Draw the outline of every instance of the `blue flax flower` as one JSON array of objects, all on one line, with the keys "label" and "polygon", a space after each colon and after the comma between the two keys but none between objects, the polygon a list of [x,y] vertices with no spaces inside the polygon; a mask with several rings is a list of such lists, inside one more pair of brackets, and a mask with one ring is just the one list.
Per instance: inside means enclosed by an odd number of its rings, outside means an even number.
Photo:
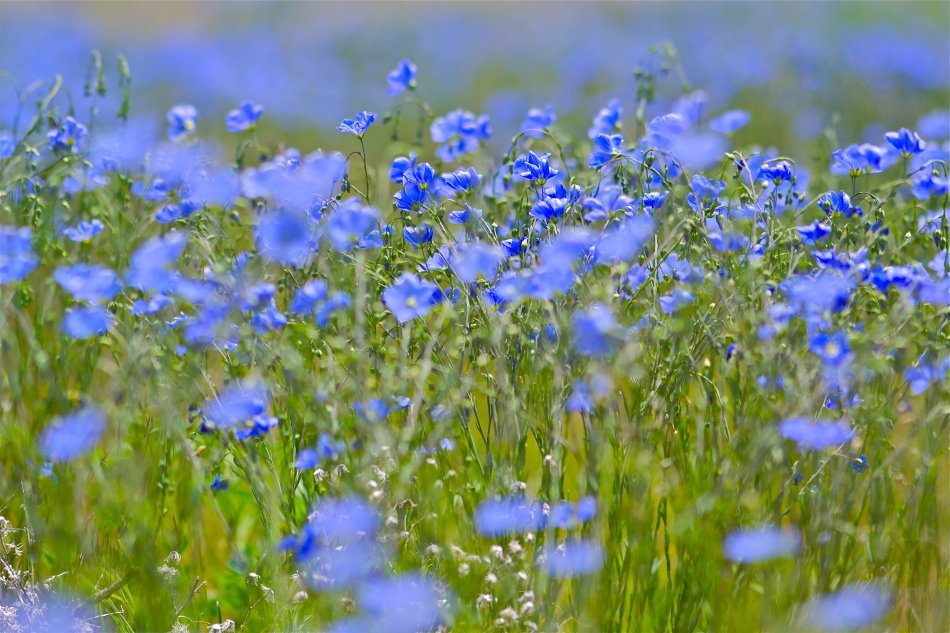
[{"label": "blue flax flower", "polygon": [[315,242],[312,227],[307,217],[302,213],[281,210],[265,214],[261,217],[256,230],[256,239],[258,251],[264,259],[283,265],[298,267],[306,265],[311,258]]},{"label": "blue flax flower", "polygon": [[816,451],[841,445],[850,441],[853,436],[853,431],[843,422],[834,422],[822,421],[814,422],[802,417],[793,417],[782,421],[779,425],[779,434],[787,439],[794,441],[801,451]]},{"label": "blue flax flower", "polygon": [[896,149],[898,150],[904,159],[908,159],[912,156],[922,153],[927,145],[916,133],[906,128],[902,128],[898,131],[892,131],[885,134],[885,140]]},{"label": "blue flax flower", "polygon": [[603,548],[597,543],[586,541],[570,541],[555,548],[547,547],[542,555],[540,565],[550,576],[557,578],[565,578],[588,575],[595,573],[602,567],[604,560]]},{"label": "blue flax flower", "polygon": [[474,518],[476,530],[483,536],[490,538],[520,534],[537,531],[544,527],[546,520],[539,503],[529,501],[522,497],[516,497],[483,501],[476,510]]},{"label": "blue flax flower", "polygon": [[225,119],[226,127],[228,132],[235,133],[253,129],[265,110],[262,105],[255,104],[250,101],[245,101],[239,107],[228,112]]},{"label": "blue flax flower", "polygon": [[525,119],[519,128],[519,132],[529,137],[538,138],[542,137],[544,132],[554,124],[557,118],[552,106],[549,104],[542,108],[531,108],[528,112]]},{"label": "blue flax flower", "polygon": [[809,602],[804,608],[805,619],[809,626],[824,631],[839,631],[863,629],[873,624],[885,616],[890,611],[892,603],[892,593],[882,586],[873,584],[848,584],[835,592],[823,595]]},{"label": "blue flax flower", "polygon": [[83,264],[74,265],[57,268],[54,274],[54,278],[58,284],[76,300],[91,303],[97,303],[109,301],[121,290],[118,275],[112,270],[103,266]]},{"label": "blue flax flower", "polygon": [[255,379],[245,379],[230,384],[217,395],[205,401],[201,408],[207,421],[219,428],[231,428],[247,422],[264,413],[269,403],[269,393],[263,382]]},{"label": "blue flax flower", "polygon": [[558,170],[554,169],[550,163],[550,153],[546,153],[539,156],[534,151],[530,151],[525,154],[520,155],[515,161],[513,169],[514,174],[520,178],[526,180],[534,187],[541,187],[549,180],[553,178],[558,174]]},{"label": "blue flax flower", "polygon": [[388,90],[388,95],[394,96],[406,91],[415,89],[416,85],[417,67],[409,59],[404,59],[391,71],[387,74]]},{"label": "blue flax flower", "polygon": [[169,126],[168,131],[168,138],[173,141],[178,141],[189,136],[195,132],[197,119],[197,111],[194,106],[186,104],[180,104],[171,108],[165,116]]},{"label": "blue flax flower", "polygon": [[361,138],[376,119],[376,113],[367,111],[360,111],[353,119],[344,119],[337,127],[338,131],[351,134]]},{"label": "blue flax flower", "polygon": [[602,134],[609,135],[618,133],[621,129],[621,121],[623,113],[623,109],[619,100],[613,99],[603,108],[599,111],[592,121],[592,125],[588,132],[588,137],[592,140]]},{"label": "blue flax flower", "polygon": [[54,150],[58,150],[72,152],[77,152],[81,147],[85,138],[88,136],[88,129],[82,124],[78,122],[75,118],[69,116],[64,119],[59,127],[49,132],[47,136],[50,147]]},{"label": "blue flax flower", "polygon": [[84,340],[105,334],[113,319],[111,314],[105,307],[98,305],[80,306],[72,308],[65,313],[62,326],[63,331],[72,338]]},{"label": "blue flax flower", "polygon": [[0,285],[8,284],[25,278],[38,264],[38,259],[32,248],[32,230],[27,227],[19,227],[0,225]]},{"label": "blue flax flower", "polygon": [[69,227],[63,230],[63,233],[66,237],[75,242],[87,242],[100,233],[104,229],[104,225],[99,219],[94,219],[90,221],[81,221],[74,227]]},{"label": "blue flax flower", "polygon": [[624,141],[622,135],[611,135],[601,134],[594,138],[594,145],[588,159],[588,166],[594,169],[599,169],[609,164],[616,159],[625,156],[623,147]]},{"label": "blue flax flower", "polygon": [[732,532],[724,539],[723,546],[724,555],[733,562],[745,564],[763,562],[785,557],[793,556],[799,552],[801,547],[801,537],[799,531],[793,528],[764,527],[760,528],[745,529]]},{"label": "blue flax flower", "polygon": [[69,414],[56,419],[44,431],[40,440],[40,451],[44,458],[52,462],[64,462],[76,459],[92,451],[98,443],[105,431],[106,421],[105,414],[97,407],[90,405],[86,405]]},{"label": "blue flax flower", "polygon": [[441,291],[437,285],[421,279],[416,275],[409,273],[403,273],[394,283],[383,291],[382,298],[385,305],[393,314],[399,323],[403,323],[426,314],[439,302]]},{"label": "blue flax flower", "polygon": [[617,340],[615,331],[617,324],[613,313],[607,304],[595,303],[585,311],[575,314],[572,321],[573,325],[573,340],[575,350],[586,356],[606,356],[612,351]]}]

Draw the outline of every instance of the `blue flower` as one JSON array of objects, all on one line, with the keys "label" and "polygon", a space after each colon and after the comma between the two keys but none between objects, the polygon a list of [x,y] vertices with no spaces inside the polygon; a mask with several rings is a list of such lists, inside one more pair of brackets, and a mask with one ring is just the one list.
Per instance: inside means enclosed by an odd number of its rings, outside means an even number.
[{"label": "blue flower", "polygon": [[236,109],[229,111],[225,119],[226,127],[229,132],[233,133],[242,132],[253,128],[264,112],[263,106],[253,103],[249,101],[245,101]]},{"label": "blue flower", "polygon": [[300,267],[307,264],[312,255],[315,242],[313,230],[307,217],[301,213],[281,210],[265,214],[261,217],[256,230],[256,240],[258,252],[265,259],[279,264]]},{"label": "blue flower", "polygon": [[816,242],[824,239],[830,235],[832,230],[830,225],[827,225],[817,220],[812,223],[796,227],[796,230],[802,238],[803,243],[807,245],[814,245]]},{"label": "blue flower", "polygon": [[210,489],[217,492],[226,491],[229,487],[229,482],[225,479],[224,479],[219,475],[215,475],[210,485]]},{"label": "blue flower", "polygon": [[104,225],[98,218],[91,221],[81,221],[74,227],[69,227],[63,230],[63,234],[71,240],[75,242],[87,242],[100,233],[104,229]]},{"label": "blue flower", "polygon": [[475,283],[480,276],[489,279],[494,278],[500,265],[504,258],[500,248],[496,246],[479,243],[471,243],[460,249],[451,266],[453,270],[460,279],[467,283]]},{"label": "blue flower", "polygon": [[397,95],[407,90],[414,90],[416,85],[417,66],[407,59],[403,59],[396,68],[389,72],[387,76],[388,88],[388,95],[393,96]]},{"label": "blue flower", "polygon": [[863,212],[860,207],[852,206],[850,197],[845,191],[830,191],[819,196],[818,205],[828,216],[836,212],[849,217],[856,215],[860,216]]},{"label": "blue flower", "polygon": [[290,306],[290,311],[303,314],[312,312],[315,308],[317,303],[324,300],[327,296],[327,283],[321,279],[315,279],[308,282],[303,286],[299,288]]},{"label": "blue flower", "polygon": [[395,282],[383,291],[382,295],[383,303],[393,314],[399,323],[403,323],[426,314],[438,303],[441,292],[438,286],[430,282],[423,280],[411,273],[403,273]]},{"label": "blue flower", "polygon": [[344,133],[349,133],[361,138],[376,119],[376,112],[361,111],[352,119],[345,119],[337,126],[337,130]]},{"label": "blue flower", "polygon": [[476,529],[482,536],[490,538],[520,534],[537,531],[544,527],[546,519],[538,502],[530,502],[520,497],[493,500],[487,500],[482,502],[475,511],[474,521]]},{"label": "blue flower", "polygon": [[809,626],[826,631],[838,631],[862,629],[871,625],[882,618],[890,611],[892,603],[891,592],[882,586],[871,584],[849,584],[832,593],[823,595],[811,601],[804,607],[805,619]]},{"label": "blue flower", "polygon": [[263,414],[268,406],[270,395],[264,383],[255,379],[245,379],[230,384],[217,395],[205,401],[201,409],[208,422],[218,428],[231,428],[247,422]]},{"label": "blue flower", "polygon": [[595,303],[585,311],[575,314],[572,320],[573,328],[573,341],[575,350],[586,356],[606,356],[612,351],[616,342],[616,322],[613,312],[606,304]]},{"label": "blue flower", "polygon": [[595,409],[595,403],[593,398],[587,385],[584,381],[575,381],[572,392],[565,403],[565,409],[571,413],[592,413]]},{"label": "blue flower", "polygon": [[571,541],[556,548],[548,547],[544,550],[539,564],[550,576],[557,578],[565,578],[588,575],[595,573],[603,566],[604,558],[603,548],[599,544],[586,541]]},{"label": "blue flower", "polygon": [[194,133],[196,129],[197,111],[194,106],[186,104],[180,104],[171,108],[165,116],[169,126],[168,131],[168,138],[173,141],[178,141]]},{"label": "blue flower", "polygon": [[88,136],[88,129],[71,116],[67,116],[58,128],[49,132],[47,136],[50,147],[54,150],[59,150],[73,152],[77,152],[81,147],[85,138]]},{"label": "blue flower", "polygon": [[468,195],[473,194],[483,178],[474,168],[461,168],[451,173],[442,175],[442,180],[446,186],[455,191]]},{"label": "blue flower", "polygon": [[92,405],[86,405],[69,414],[56,419],[44,431],[40,440],[40,451],[44,458],[52,462],[62,462],[71,461],[83,456],[93,450],[100,440],[105,431],[106,421],[106,416],[100,409]]},{"label": "blue flower", "polygon": [[180,232],[171,232],[165,235],[152,238],[139,247],[132,255],[130,261],[130,266],[125,275],[125,280],[128,285],[149,292],[166,292],[174,289],[175,284],[180,276],[175,272],[168,269],[180,257],[187,243],[188,238],[186,233]]},{"label": "blue flower", "polygon": [[408,242],[416,249],[423,244],[431,242],[434,236],[434,232],[432,226],[426,223],[416,227],[407,226],[403,228],[403,234],[406,241]]},{"label": "blue flower", "polygon": [[751,118],[750,114],[743,110],[731,110],[721,114],[710,122],[709,126],[713,131],[725,134],[730,134],[746,126]]},{"label": "blue flower", "polygon": [[513,173],[520,178],[528,181],[533,187],[541,187],[549,180],[553,178],[558,174],[558,170],[554,169],[550,163],[550,153],[546,153],[539,156],[534,151],[530,151],[526,154],[520,155],[515,161],[513,168]]},{"label": "blue flower", "polygon": [[653,235],[654,231],[654,223],[648,216],[638,216],[622,222],[617,229],[607,233],[602,237],[596,247],[597,257],[597,263],[608,265],[624,262],[628,262],[638,256],[640,252]]},{"label": "blue flower", "polygon": [[853,432],[844,422],[832,422],[822,421],[814,422],[802,417],[793,417],[782,421],[778,428],[780,436],[795,442],[801,451],[816,451],[831,447],[839,446],[850,441],[853,436]]},{"label": "blue flower", "polygon": [[901,156],[905,159],[909,159],[911,156],[919,154],[923,152],[927,145],[916,133],[906,128],[902,128],[898,131],[893,131],[889,132],[884,135],[886,141],[900,152]]},{"label": "blue flower", "polygon": [[398,183],[403,183],[405,173],[415,167],[417,159],[415,153],[410,153],[409,156],[400,156],[395,158],[392,163],[390,169],[389,174],[391,181]]},{"label": "blue flower", "polygon": [[820,314],[827,311],[834,313],[841,311],[847,306],[851,292],[855,289],[855,281],[850,277],[825,271],[812,276],[802,275],[793,276],[781,283],[780,287],[790,300],[796,312],[807,314]]},{"label": "blue flower", "polygon": [[83,340],[95,337],[106,333],[112,321],[112,315],[105,307],[97,305],[91,306],[81,306],[72,308],[65,313],[62,327],[64,332],[72,338]]},{"label": "blue flower", "polygon": [[801,537],[799,531],[793,528],[764,527],[760,528],[739,530],[731,533],[724,539],[723,546],[724,555],[733,562],[745,564],[763,562],[785,557],[793,556],[799,552],[801,547]]},{"label": "blue flower", "polygon": [[658,301],[664,314],[673,314],[680,308],[692,303],[694,299],[693,294],[678,286],[673,289],[671,293],[659,297]]},{"label": "blue flower", "polygon": [[608,135],[615,134],[621,130],[623,109],[619,100],[613,99],[603,108],[599,111],[592,121],[592,125],[588,132],[588,137],[592,140],[596,139],[600,134]]},{"label": "blue flower", "polygon": [[622,136],[618,135],[613,135],[599,134],[594,139],[594,145],[588,160],[588,166],[594,169],[599,169],[609,164],[616,159],[625,156],[623,145],[624,141]]},{"label": "blue flower", "polygon": [[850,356],[850,349],[847,337],[842,331],[831,335],[821,332],[812,336],[809,342],[809,349],[823,360],[826,366],[834,367],[839,365],[846,361]]},{"label": "blue flower", "polygon": [[446,162],[453,162],[463,155],[476,151],[479,147],[481,142],[489,139],[491,135],[490,119],[485,115],[477,116],[468,111],[458,109],[434,120],[430,127],[430,132],[433,142],[440,144],[435,153],[440,159]]},{"label": "blue flower", "polygon": [[102,266],[82,264],[81,263],[70,266],[58,267],[54,273],[54,280],[76,300],[91,303],[98,303],[111,300],[121,289],[118,276],[113,270]]},{"label": "blue flower", "polygon": [[326,221],[326,236],[333,248],[340,252],[349,252],[377,226],[378,214],[373,208],[362,204],[358,198],[348,198],[342,202],[336,210],[331,213]]},{"label": "blue flower", "polygon": [[25,278],[38,264],[38,259],[32,249],[32,230],[27,227],[17,227],[0,225],[0,285],[8,284]]},{"label": "blue flower", "polygon": [[543,109],[539,108],[531,108],[528,112],[524,121],[520,126],[519,131],[526,136],[530,137],[539,138],[543,136],[544,131],[551,127],[555,123],[557,118],[554,112],[552,105],[548,104]]},{"label": "blue flower", "polygon": [[413,633],[433,630],[443,620],[440,607],[441,595],[432,581],[416,573],[408,573],[388,578],[374,578],[361,584],[357,591],[357,600],[361,608],[371,616],[373,623],[359,630],[389,631],[393,633]]},{"label": "blue flower", "polygon": [[767,180],[772,182],[777,185],[783,182],[791,181],[794,175],[791,164],[786,161],[780,161],[775,163],[765,162],[761,165],[756,174],[756,179],[761,180]]}]

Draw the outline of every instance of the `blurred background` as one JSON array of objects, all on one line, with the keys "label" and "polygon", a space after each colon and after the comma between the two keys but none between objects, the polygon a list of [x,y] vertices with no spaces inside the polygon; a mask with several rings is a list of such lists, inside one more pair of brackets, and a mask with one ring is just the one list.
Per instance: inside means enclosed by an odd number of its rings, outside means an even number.
[{"label": "blurred background", "polygon": [[[754,114],[742,137],[790,149],[834,126],[841,143],[880,141],[880,132],[903,125],[915,126],[923,115],[946,122],[950,91],[950,2],[783,2],[478,3],[349,2],[327,3],[110,2],[78,4],[3,4],[0,8],[0,67],[10,80],[0,85],[0,129],[13,126],[17,89],[22,93],[35,81],[62,76],[67,89],[61,109],[72,107],[82,121],[90,105],[82,94],[93,49],[100,49],[108,83],[115,85],[117,52],[127,56],[132,72],[132,113],[153,118],[160,134],[166,109],[177,102],[193,103],[199,110],[199,132],[206,136],[224,135],[223,114],[245,99],[264,105],[266,126],[303,135],[308,141],[323,142],[342,118],[363,109],[384,113],[397,102],[386,95],[386,73],[406,56],[419,66],[419,95],[438,113],[460,107],[491,116],[498,148],[514,133],[528,108],[553,104],[563,130],[582,136],[592,115],[612,96],[622,99],[631,115],[635,105],[634,71],[656,45],[671,43],[683,68],[659,86],[659,98],[649,115],[656,115],[685,89],[708,92],[707,117],[727,108],[743,107]],[[119,106],[116,90],[96,102],[103,115]]]}]

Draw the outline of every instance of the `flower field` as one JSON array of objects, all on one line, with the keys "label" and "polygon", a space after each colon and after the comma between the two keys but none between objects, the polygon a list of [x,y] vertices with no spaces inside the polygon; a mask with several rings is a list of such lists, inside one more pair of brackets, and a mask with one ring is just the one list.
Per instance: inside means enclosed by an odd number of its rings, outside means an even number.
[{"label": "flower field", "polygon": [[[204,6],[189,20],[149,6],[117,8],[116,27],[92,7],[56,18],[4,7],[0,105],[0,631],[893,631],[950,631],[950,397],[950,37],[943,3],[559,5],[539,16],[540,5],[341,5]],[[785,5],[802,12],[778,24]]]}]

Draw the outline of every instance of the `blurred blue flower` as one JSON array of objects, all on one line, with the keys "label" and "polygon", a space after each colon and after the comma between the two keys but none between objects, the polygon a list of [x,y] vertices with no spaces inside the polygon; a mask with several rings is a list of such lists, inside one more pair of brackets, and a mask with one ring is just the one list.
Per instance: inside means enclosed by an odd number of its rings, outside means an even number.
[{"label": "blurred blue flower", "polygon": [[443,620],[439,604],[442,597],[432,581],[416,573],[408,573],[387,578],[374,578],[361,584],[357,591],[357,600],[361,608],[372,616],[376,623],[375,630],[384,630],[394,633],[413,633],[432,630]]},{"label": "blurred blue flower", "polygon": [[399,323],[404,323],[417,317],[426,315],[438,302],[440,291],[438,286],[430,282],[423,280],[411,273],[404,273],[394,281],[394,283],[384,290],[382,295],[383,303],[393,314]]},{"label": "blurred blue flower", "polygon": [[75,242],[87,242],[100,233],[104,229],[104,225],[99,219],[94,219],[90,221],[81,221],[74,227],[68,227],[62,231],[66,237]]},{"label": "blurred blue flower", "polygon": [[619,100],[613,99],[595,115],[591,127],[588,131],[588,138],[592,140],[596,139],[600,135],[610,135],[618,133],[621,129],[622,123],[623,108]]},{"label": "blurred blue flower", "polygon": [[256,231],[256,242],[258,251],[264,259],[278,264],[296,267],[304,266],[310,261],[316,243],[312,226],[303,213],[281,210],[264,214],[260,218]]},{"label": "blurred blue flower", "polygon": [[194,106],[186,104],[180,104],[171,108],[167,113],[166,118],[168,125],[168,138],[172,141],[178,141],[191,135],[196,131],[197,111]]},{"label": "blurred blue flower", "polygon": [[229,487],[229,482],[225,479],[224,479],[219,475],[215,475],[210,485],[210,489],[217,492],[226,491]]},{"label": "blurred blue flower", "polygon": [[244,379],[232,383],[224,388],[219,394],[205,401],[201,408],[206,420],[217,428],[231,428],[247,422],[264,413],[268,405],[270,397],[268,389],[259,379]]},{"label": "blurred blue flower", "polygon": [[809,245],[813,245],[818,241],[823,240],[831,234],[831,226],[817,221],[806,225],[795,227],[801,237],[804,244]]},{"label": "blurred blue flower", "polygon": [[809,602],[804,608],[805,620],[809,626],[825,631],[842,631],[860,629],[870,626],[882,618],[890,611],[892,604],[892,593],[883,586],[872,584],[851,584],[844,586],[836,592],[825,594]]},{"label": "blurred blue flower", "polygon": [[713,131],[725,134],[730,134],[746,126],[751,118],[750,114],[743,110],[731,110],[721,114],[710,122],[709,126]]},{"label": "blurred blue flower", "polygon": [[235,133],[242,132],[253,128],[264,112],[263,106],[255,104],[250,101],[244,101],[239,107],[228,112],[225,119],[226,127],[228,132]]},{"label": "blurred blue flower", "polygon": [[839,365],[850,357],[850,348],[846,334],[843,332],[837,332],[833,334],[829,334],[824,332],[820,332],[813,335],[809,341],[809,349],[821,358],[825,365],[834,367]]},{"label": "blurred blue flower", "polygon": [[105,334],[113,320],[112,314],[104,307],[99,305],[73,307],[65,313],[62,325],[63,331],[72,338],[84,340]]},{"label": "blurred blue flower", "polygon": [[617,325],[614,315],[609,306],[599,303],[595,303],[586,310],[576,313],[572,320],[574,349],[581,354],[587,356],[605,356],[612,352],[617,340],[616,331]]},{"label": "blurred blue flower", "polygon": [[530,501],[520,497],[489,500],[481,502],[475,512],[474,520],[476,529],[481,535],[490,538],[520,534],[537,531],[543,528],[546,522],[546,518],[539,503]]},{"label": "blurred blue flower", "polygon": [[347,198],[330,214],[326,221],[326,236],[333,248],[340,252],[349,252],[373,229],[377,226],[378,214],[373,208],[362,204],[358,198]]},{"label": "blurred blue flower", "polygon": [[463,155],[476,151],[479,147],[481,142],[489,139],[491,135],[491,128],[488,116],[482,115],[477,117],[469,111],[458,109],[435,119],[430,126],[430,134],[433,142],[439,145],[436,151],[436,155],[445,162],[453,162]]},{"label": "blurred blue flower", "polygon": [[106,416],[99,408],[92,405],[86,405],[69,414],[55,419],[44,431],[40,439],[40,451],[44,458],[52,462],[62,462],[74,460],[92,451],[98,443],[105,431],[106,421]]},{"label": "blurred blue flower", "polygon": [[763,562],[785,557],[791,557],[798,553],[801,547],[801,537],[799,531],[793,528],[764,527],[739,530],[731,533],[724,539],[723,546],[724,555],[733,562],[745,564]]},{"label": "blurred blue flower", "polygon": [[816,451],[841,445],[850,441],[854,435],[852,430],[843,422],[834,422],[820,421],[814,422],[802,417],[793,417],[782,421],[779,425],[778,430],[781,436],[795,442],[801,451]]},{"label": "blurred blue flower", "polygon": [[118,276],[114,271],[103,266],[83,264],[81,263],[57,268],[54,273],[54,280],[76,301],[81,301],[91,303],[99,303],[111,300],[121,289]]},{"label": "blurred blue flower", "polygon": [[557,118],[552,105],[548,104],[543,108],[531,108],[528,112],[518,131],[528,137],[539,138],[543,136],[544,131],[551,127],[555,123]]},{"label": "blurred blue flower", "polygon": [[61,123],[59,127],[49,132],[47,136],[50,147],[54,150],[66,151],[75,153],[80,150],[83,144],[84,140],[88,135],[88,129],[71,116],[67,116]]},{"label": "blurred blue flower", "polygon": [[38,259],[32,248],[32,230],[27,227],[19,227],[0,225],[0,285],[8,284],[25,278],[38,264]]},{"label": "blurred blue flower", "polygon": [[483,243],[477,242],[464,245],[459,250],[451,265],[452,269],[461,280],[467,283],[475,283],[481,276],[489,280],[494,278],[504,258],[500,247]]},{"label": "blurred blue flower", "polygon": [[179,277],[178,273],[169,269],[181,255],[188,241],[187,233],[174,231],[164,235],[152,238],[139,247],[131,256],[129,269],[126,271],[125,282],[132,287],[149,292],[165,292],[173,290],[176,282]]},{"label": "blurred blue flower", "polygon": [[413,90],[416,86],[417,66],[407,59],[403,59],[395,68],[387,74],[388,93],[391,97],[397,95],[407,90]]},{"label": "blurred blue flower", "polygon": [[603,566],[604,558],[603,548],[599,544],[586,541],[570,541],[555,548],[547,547],[542,554],[540,565],[550,576],[557,578],[567,578],[588,575],[595,573]]}]

